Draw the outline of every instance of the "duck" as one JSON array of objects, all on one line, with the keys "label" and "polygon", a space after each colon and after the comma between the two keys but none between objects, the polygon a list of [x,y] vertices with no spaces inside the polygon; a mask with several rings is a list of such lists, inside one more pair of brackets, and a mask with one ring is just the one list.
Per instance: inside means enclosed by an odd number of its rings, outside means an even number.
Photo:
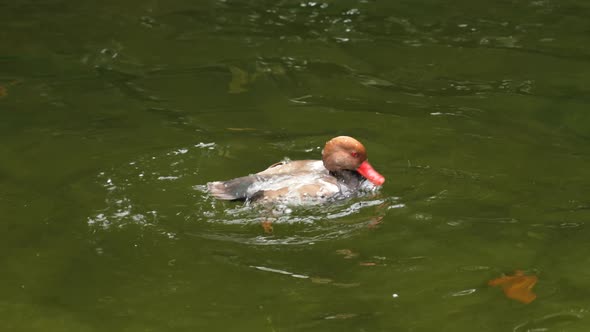
[{"label": "duck", "polygon": [[377,172],[367,160],[367,152],[362,143],[350,136],[338,136],[327,141],[321,153],[322,160],[292,160],[286,159],[272,165],[266,169],[257,173],[224,181],[215,181],[207,183],[207,188],[210,195],[219,200],[240,201],[267,204],[302,205],[316,204],[358,196],[368,184],[374,188],[382,186],[385,180],[384,176]]}]

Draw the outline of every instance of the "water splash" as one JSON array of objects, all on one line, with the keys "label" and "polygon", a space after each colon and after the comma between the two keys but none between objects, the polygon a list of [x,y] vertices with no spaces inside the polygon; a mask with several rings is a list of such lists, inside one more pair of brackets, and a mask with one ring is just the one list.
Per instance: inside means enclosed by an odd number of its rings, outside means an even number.
[{"label": "water splash", "polygon": [[[200,168],[209,169],[209,163],[216,164],[215,158],[226,155],[225,147],[212,143],[199,143],[191,146],[175,148],[159,154],[149,155],[97,174],[97,180],[105,190],[104,207],[86,219],[88,226],[96,231],[109,232],[132,227],[141,232],[148,229],[168,238],[191,237],[258,245],[278,245],[309,244],[339,238],[346,238],[375,227],[387,211],[406,207],[397,197],[385,197],[376,190],[364,190],[362,195],[352,200],[341,201],[328,205],[293,207],[284,205],[266,206],[237,202],[220,201],[213,198],[206,192],[205,181],[199,174]],[[262,222],[272,222],[275,231],[271,234],[266,234],[261,226]]]}]

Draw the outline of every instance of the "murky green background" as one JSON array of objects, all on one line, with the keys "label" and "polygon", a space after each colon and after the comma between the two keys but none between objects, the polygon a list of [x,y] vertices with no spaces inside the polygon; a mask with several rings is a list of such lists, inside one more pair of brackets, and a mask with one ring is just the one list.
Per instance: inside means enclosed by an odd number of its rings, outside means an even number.
[{"label": "murky green background", "polygon": [[[0,246],[1,250],[0,319],[5,331],[589,331],[590,299],[590,5],[584,1],[292,1],[151,1],[5,1],[0,4]],[[326,139],[343,134],[355,136],[367,146],[372,164],[388,179],[380,193],[333,206],[297,210],[274,221],[274,234],[266,236],[259,224],[269,213],[231,202],[215,202],[199,189],[204,183],[258,171],[283,158],[317,158]],[[538,276],[535,301],[527,305],[506,298],[500,289],[487,286],[487,281],[517,270]]]}]

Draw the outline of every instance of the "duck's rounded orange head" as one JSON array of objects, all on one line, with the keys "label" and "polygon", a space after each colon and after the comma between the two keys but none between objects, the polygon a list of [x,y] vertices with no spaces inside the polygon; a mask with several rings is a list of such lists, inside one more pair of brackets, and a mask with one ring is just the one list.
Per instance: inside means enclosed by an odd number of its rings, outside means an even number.
[{"label": "duck's rounded orange head", "polygon": [[325,168],[332,172],[338,172],[344,170],[356,171],[376,185],[381,186],[385,181],[384,177],[380,174],[368,163],[366,149],[358,140],[348,136],[338,136],[328,141],[325,146],[322,152],[322,160]]}]

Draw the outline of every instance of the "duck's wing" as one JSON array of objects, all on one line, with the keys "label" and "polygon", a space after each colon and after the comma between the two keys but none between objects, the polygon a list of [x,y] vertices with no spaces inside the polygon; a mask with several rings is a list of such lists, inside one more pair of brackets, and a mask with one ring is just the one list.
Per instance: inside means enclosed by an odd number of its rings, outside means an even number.
[{"label": "duck's wing", "polygon": [[327,174],[328,172],[323,165],[322,160],[297,160],[293,161],[289,160],[285,160],[274,164],[270,166],[266,169],[256,174],[258,175],[265,176],[295,175],[303,173],[308,173]]},{"label": "duck's wing", "polygon": [[281,161],[270,166],[265,170],[254,175],[250,175],[225,181],[216,181],[207,183],[207,187],[210,194],[217,199],[226,200],[244,200],[249,199],[253,195],[248,189],[257,181],[261,181],[262,178],[277,174],[281,174],[285,172],[284,165],[288,163],[288,161]]},{"label": "duck's wing", "polygon": [[[272,165],[268,168],[258,173],[225,181],[216,181],[207,183],[208,190],[211,195],[218,199],[225,200],[244,200],[255,201],[264,198],[272,201],[274,197],[283,196],[287,193],[296,193],[301,191],[302,195],[307,192],[314,192],[315,181],[330,176],[323,166],[322,162],[317,160],[300,160],[298,161],[283,161]],[[304,189],[299,189],[304,184],[309,185]]]}]

